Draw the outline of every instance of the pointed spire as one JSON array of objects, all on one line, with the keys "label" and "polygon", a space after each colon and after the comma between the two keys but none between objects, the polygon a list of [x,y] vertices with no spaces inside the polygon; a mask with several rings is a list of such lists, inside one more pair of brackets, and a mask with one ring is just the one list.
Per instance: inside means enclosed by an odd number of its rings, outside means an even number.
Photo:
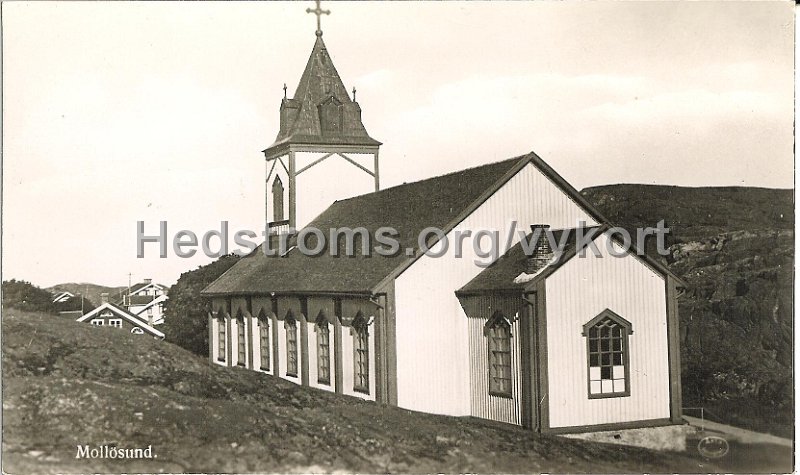
[{"label": "pointed spire", "polygon": [[312,144],[328,144],[370,146],[377,146],[381,143],[370,137],[361,121],[361,109],[355,101],[355,87],[351,99],[333,63],[321,36],[318,36],[296,90],[292,98],[284,98],[281,105],[280,130],[275,141],[265,152],[293,143]]}]

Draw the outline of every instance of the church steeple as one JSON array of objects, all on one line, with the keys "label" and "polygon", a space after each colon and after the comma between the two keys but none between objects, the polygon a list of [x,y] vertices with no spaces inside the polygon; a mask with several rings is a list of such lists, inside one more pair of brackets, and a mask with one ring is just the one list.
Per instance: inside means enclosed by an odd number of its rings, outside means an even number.
[{"label": "church steeple", "polygon": [[[263,152],[267,161],[267,221],[270,228],[278,232],[303,226],[334,201],[379,189],[378,153],[381,143],[369,135],[362,121],[360,105],[355,101],[355,87],[352,100],[332,61],[322,37],[320,16],[331,12],[321,9],[317,0],[315,9],[306,10],[317,15],[316,41],[293,97],[287,97],[285,84],[280,107],[280,127],[274,142]],[[341,180],[350,186],[345,190],[335,183],[312,183],[300,174],[313,175],[322,173],[323,164],[329,181]],[[277,178],[287,185],[288,199],[274,196],[273,185]],[[284,213],[277,213],[276,202],[286,208]],[[369,187],[363,187],[365,179]]]},{"label": "church steeple", "polygon": [[274,143],[264,151],[268,159],[284,149],[287,144],[328,144],[362,146],[378,146],[382,144],[369,136],[362,122],[360,105],[351,99],[330,57],[322,37],[318,36],[293,98],[283,98],[280,108],[280,129]]}]

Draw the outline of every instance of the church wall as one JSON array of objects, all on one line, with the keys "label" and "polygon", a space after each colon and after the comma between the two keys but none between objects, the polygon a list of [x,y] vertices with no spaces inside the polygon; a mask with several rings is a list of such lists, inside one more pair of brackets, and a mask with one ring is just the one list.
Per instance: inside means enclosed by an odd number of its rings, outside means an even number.
[{"label": "church wall", "polygon": [[490,316],[483,317],[468,317],[470,358],[471,416],[514,424],[522,426],[522,386],[520,361],[521,355],[521,348],[520,341],[521,335],[519,317],[512,323],[511,328],[512,358],[511,359],[513,380],[512,385],[512,398],[489,395],[488,360],[488,342],[484,332],[484,328]]},{"label": "church wall", "polygon": [[[599,236],[595,242],[605,257],[597,258],[589,251],[586,258],[575,257],[547,279],[546,294],[549,406],[549,426],[554,428],[670,418],[670,399],[665,278],[631,254],[621,258],[611,257],[606,250],[607,236]],[[633,333],[629,336],[630,396],[593,399],[588,398],[586,340],[582,335],[583,325],[607,308],[631,322]]]},{"label": "church wall", "polygon": [[[375,191],[374,177],[337,155],[333,155],[318,163],[296,176],[297,192],[296,196],[297,228],[301,229],[329,207],[335,201]],[[299,170],[325,155],[321,153],[311,153],[299,152],[295,154],[296,169]],[[373,155],[347,153],[347,156],[368,169],[374,170]],[[327,234],[328,230],[322,230]]]},{"label": "church wall", "polygon": [[[454,230],[448,234],[450,249],[446,255],[438,258],[423,256],[396,279],[397,377],[398,406],[405,408],[440,414],[463,416],[471,414],[470,399],[468,330],[467,318],[454,293],[483,270],[474,261],[489,263],[487,258],[478,258],[473,250],[471,238],[464,241],[462,258],[454,258]],[[553,229],[573,228],[580,219],[590,225],[597,223],[532,164],[528,164],[459,224],[455,229],[476,231],[496,229],[500,232],[500,242],[504,243],[512,220],[517,220],[517,228],[529,232],[529,224],[550,224]],[[515,232],[510,244],[519,243],[519,235]],[[484,250],[489,247],[484,241]]]}]

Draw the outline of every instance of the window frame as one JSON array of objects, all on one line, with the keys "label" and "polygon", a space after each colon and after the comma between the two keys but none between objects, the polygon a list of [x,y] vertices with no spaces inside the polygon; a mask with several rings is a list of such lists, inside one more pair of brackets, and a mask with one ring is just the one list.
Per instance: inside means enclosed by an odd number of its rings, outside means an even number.
[{"label": "window frame", "polygon": [[236,316],[237,333],[237,366],[245,367],[247,364],[247,335],[244,316],[241,312]]},{"label": "window frame", "polygon": [[[270,318],[262,311],[257,319],[259,331],[259,351],[260,355],[259,362],[259,369],[263,371],[270,371],[272,362],[271,359],[271,349]],[[264,345],[265,333],[266,331],[266,346]],[[265,364],[265,359],[266,361],[266,367]]]},{"label": "window frame", "polygon": [[[513,353],[514,349],[512,340],[513,336],[512,330],[512,324],[502,313],[498,311],[487,321],[484,330],[487,340],[487,373],[488,391],[491,396],[506,398],[513,398],[514,380]],[[508,378],[503,378],[495,375],[494,371],[493,356],[495,352],[507,353],[508,363]],[[507,349],[493,349],[494,341],[495,337],[493,332],[502,327],[507,331]],[[496,378],[508,380],[508,390],[498,389],[495,381]]]},{"label": "window frame", "polygon": [[275,178],[272,183],[271,189],[273,209],[273,222],[282,221],[286,218],[284,217],[285,195],[285,189],[279,175],[276,174]]},{"label": "window frame", "polygon": [[217,318],[218,325],[217,332],[217,361],[226,362],[227,358],[227,324],[225,316],[221,316]]},{"label": "window frame", "polygon": [[[331,382],[331,356],[330,333],[330,322],[321,314],[317,319],[315,323],[317,358],[317,383],[330,386]],[[324,333],[326,341],[324,346],[322,343],[321,335]],[[323,345],[325,360],[327,364],[323,366]],[[323,377],[323,367],[325,367],[327,377]]]},{"label": "window frame", "polygon": [[[368,322],[360,312],[353,321],[351,329],[351,333],[353,338],[353,391],[365,394],[370,394],[370,360],[369,335]],[[359,362],[362,362],[363,374],[359,371]],[[359,384],[363,378],[365,384]],[[363,355],[364,361],[361,361]]]},{"label": "window frame", "polygon": [[[288,314],[284,322],[284,327],[286,331],[286,366],[285,375],[289,377],[297,378],[299,373],[298,349],[298,345],[297,328],[298,330],[297,320],[291,315]],[[293,363],[293,368],[290,368],[290,363]],[[290,334],[293,338],[290,340]]]},{"label": "window frame", "polygon": [[[623,397],[629,397],[631,393],[630,364],[630,345],[629,336],[633,334],[632,323],[609,309],[605,309],[599,314],[583,325],[582,337],[584,337],[586,348],[586,370],[587,394],[589,399],[601,399]],[[592,393],[591,388],[592,378],[591,380],[592,356],[590,330],[607,319],[610,320],[622,328],[620,339],[621,343],[621,361],[624,367],[624,383],[625,387],[623,391],[614,391],[606,393]],[[613,340],[609,348],[613,358]],[[611,361],[612,373],[612,382],[613,380],[613,366],[616,366]],[[602,347],[598,352],[602,359]],[[600,360],[600,367],[602,372],[602,360]]]}]

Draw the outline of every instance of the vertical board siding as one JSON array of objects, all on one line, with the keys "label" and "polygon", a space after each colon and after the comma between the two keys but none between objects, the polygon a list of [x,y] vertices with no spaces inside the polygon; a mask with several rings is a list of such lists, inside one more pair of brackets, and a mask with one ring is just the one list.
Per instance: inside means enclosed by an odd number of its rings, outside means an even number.
[{"label": "vertical board siding", "polygon": [[520,320],[516,319],[511,325],[512,362],[512,398],[489,395],[488,343],[487,338],[484,334],[484,328],[489,318],[477,317],[468,317],[470,361],[471,401],[471,416],[514,424],[521,425],[522,401],[522,381],[520,361],[521,355],[521,344]]},{"label": "vertical board siding", "polygon": [[[297,175],[296,180],[296,185],[298,189],[296,196],[297,229],[301,229],[313,219],[324,211],[335,201],[375,191],[375,178],[338,155],[332,155]],[[299,170],[327,154],[325,153],[295,152],[296,170]],[[348,154],[347,156],[362,164],[368,169],[373,170],[373,154]]]},{"label": "vertical board siding", "polygon": [[[454,258],[454,231],[499,230],[500,254],[505,251],[506,235],[513,221],[517,221],[517,230],[529,231],[529,225],[539,223],[550,224],[553,229],[575,227],[578,221],[596,224],[589,214],[574,202],[532,164],[528,164],[448,234],[450,249],[444,256],[437,258],[423,256],[396,279],[397,395],[399,407],[433,413],[459,416],[470,414],[469,349],[467,319],[454,293],[484,269],[473,261],[488,263],[492,258],[478,258],[473,249],[471,238],[464,241],[462,258]],[[519,242],[518,233],[514,232],[510,245]],[[488,240],[484,240],[484,249],[488,248]]]},{"label": "vertical board siding", "polygon": [[[590,250],[584,259],[577,255],[549,278],[546,286],[549,407],[550,428],[637,421],[670,417],[670,401],[665,278],[633,255],[618,258],[610,255],[607,249],[609,238],[604,234],[595,241],[604,257],[596,258]],[[607,308],[631,322],[633,334],[629,336],[630,396],[595,399],[588,399],[586,341],[582,334],[582,326]]]}]

